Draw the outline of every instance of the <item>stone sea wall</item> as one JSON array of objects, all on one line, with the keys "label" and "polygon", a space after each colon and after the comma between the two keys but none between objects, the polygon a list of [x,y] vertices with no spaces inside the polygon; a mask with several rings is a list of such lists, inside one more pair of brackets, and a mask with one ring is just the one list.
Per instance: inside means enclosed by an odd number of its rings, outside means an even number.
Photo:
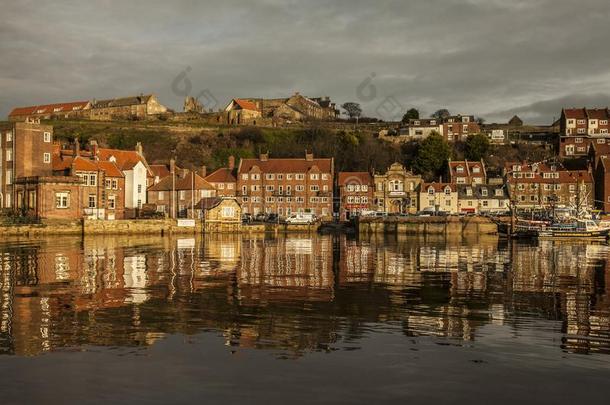
[{"label": "stone sea wall", "polygon": [[377,218],[362,218],[357,223],[359,234],[389,233],[412,235],[467,235],[498,234],[497,225],[486,217],[468,217],[448,216],[446,217],[399,217]]}]

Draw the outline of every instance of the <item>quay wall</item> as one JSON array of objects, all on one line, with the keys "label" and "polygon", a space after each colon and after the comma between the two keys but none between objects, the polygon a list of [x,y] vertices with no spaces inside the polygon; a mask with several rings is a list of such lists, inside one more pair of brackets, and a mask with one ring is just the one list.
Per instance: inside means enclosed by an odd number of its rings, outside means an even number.
[{"label": "quay wall", "polygon": [[0,225],[0,234],[8,236],[64,235],[167,235],[172,234],[219,233],[300,233],[317,232],[318,224],[307,225],[287,224],[259,224],[245,225],[232,223],[222,224],[217,223],[211,224],[206,224],[196,220],[195,227],[178,227],[175,220],[166,219],[148,220],[49,220],[36,224]]},{"label": "quay wall", "polygon": [[492,235],[498,233],[497,225],[489,219],[484,217],[466,217],[449,216],[445,217],[398,217],[376,218],[362,218],[357,221],[357,229],[360,234],[371,234],[382,233],[414,235]]}]

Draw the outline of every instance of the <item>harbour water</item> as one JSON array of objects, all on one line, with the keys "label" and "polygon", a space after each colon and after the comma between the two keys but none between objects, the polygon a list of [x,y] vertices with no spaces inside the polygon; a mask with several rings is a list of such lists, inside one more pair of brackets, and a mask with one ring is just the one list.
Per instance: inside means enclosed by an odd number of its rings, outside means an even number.
[{"label": "harbour water", "polygon": [[494,237],[470,238],[372,236],[358,240],[340,236],[295,235],[283,237],[217,235],[194,238],[120,237],[5,239],[0,244],[0,403],[272,403],[394,403],[407,400],[411,403],[580,403],[605,400],[610,396],[610,251],[609,245],[562,242],[507,242]]}]

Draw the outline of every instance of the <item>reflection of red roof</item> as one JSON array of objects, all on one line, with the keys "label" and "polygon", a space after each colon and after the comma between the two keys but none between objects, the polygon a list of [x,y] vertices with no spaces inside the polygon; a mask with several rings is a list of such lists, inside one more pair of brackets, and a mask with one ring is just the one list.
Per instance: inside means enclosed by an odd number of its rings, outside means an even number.
[{"label": "reflection of red roof", "polygon": [[213,186],[200,176],[194,172],[190,172],[184,177],[176,175],[175,182],[175,187],[173,184],[173,176],[167,176],[158,183],[152,186],[147,190],[152,191],[171,191],[172,189],[179,190],[215,190]]},{"label": "reflection of red roof", "polygon": [[35,106],[23,107],[18,107],[13,109],[9,115],[10,116],[20,116],[38,114],[42,114],[65,113],[75,111],[79,111],[85,109],[89,105],[89,101],[76,101],[78,102],[60,103],[52,104]]},{"label": "reflection of red roof", "polygon": [[351,184],[369,185],[373,183],[371,174],[368,172],[338,172],[338,184],[339,186]]},{"label": "reflection of red roof", "polygon": [[312,169],[314,166],[318,168],[320,172],[327,173],[332,173],[332,158],[317,158],[310,160],[295,158],[280,158],[278,159],[270,159],[266,160],[254,159],[241,159],[238,171],[240,173],[247,173],[255,167],[259,168],[262,173],[305,173]]},{"label": "reflection of red roof", "polygon": [[205,180],[211,183],[235,183],[237,180],[233,173],[232,169],[226,168],[220,168],[205,177]]},{"label": "reflection of red roof", "polygon": [[249,110],[258,111],[256,104],[250,101],[242,99],[233,99],[234,102],[242,109]]}]

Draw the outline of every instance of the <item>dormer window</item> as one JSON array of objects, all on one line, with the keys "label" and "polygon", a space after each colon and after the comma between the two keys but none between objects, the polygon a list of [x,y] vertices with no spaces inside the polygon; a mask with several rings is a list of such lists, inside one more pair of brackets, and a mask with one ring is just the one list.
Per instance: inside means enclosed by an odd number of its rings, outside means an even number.
[{"label": "dormer window", "polygon": [[435,191],[433,187],[429,187],[428,190],[428,194],[433,195],[435,194]]},{"label": "dormer window", "polygon": [[445,186],[444,193],[447,195],[451,194],[451,189],[448,185],[446,188]]},{"label": "dormer window", "polygon": [[456,172],[458,173],[462,173],[464,172],[464,168],[463,166],[459,166],[456,168]]},{"label": "dormer window", "polygon": [[480,167],[476,166],[473,168],[473,173],[480,173]]},{"label": "dormer window", "polygon": [[469,186],[466,190],[466,195],[468,196],[472,196],[473,192],[472,194],[472,190]]},{"label": "dormer window", "polygon": [[481,195],[485,197],[488,196],[488,190],[486,188],[482,188],[481,191]]}]

